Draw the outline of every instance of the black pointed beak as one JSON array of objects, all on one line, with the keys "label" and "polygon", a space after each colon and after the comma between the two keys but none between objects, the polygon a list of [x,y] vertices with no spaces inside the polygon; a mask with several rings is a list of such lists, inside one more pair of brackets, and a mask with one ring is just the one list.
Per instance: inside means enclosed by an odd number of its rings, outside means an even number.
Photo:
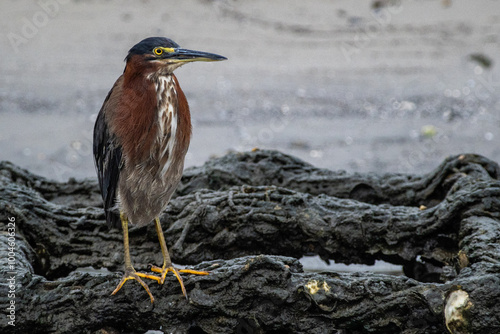
[{"label": "black pointed beak", "polygon": [[167,54],[165,58],[174,60],[177,62],[183,62],[204,61],[217,61],[226,60],[227,58],[216,54],[205,52],[185,49],[177,48],[174,52]]}]

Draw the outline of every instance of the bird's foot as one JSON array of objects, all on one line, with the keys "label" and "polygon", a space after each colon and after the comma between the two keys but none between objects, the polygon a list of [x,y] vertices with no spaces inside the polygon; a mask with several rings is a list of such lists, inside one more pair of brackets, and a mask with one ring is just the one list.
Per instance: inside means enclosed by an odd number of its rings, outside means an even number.
[{"label": "bird's foot", "polygon": [[141,278],[147,278],[155,280],[159,283],[160,283],[161,278],[154,275],[137,272],[136,272],[134,268],[126,268],[125,271],[124,275],[122,279],[116,288],[112,293],[112,295],[115,295],[121,288],[127,280],[129,280],[133,279],[139,282],[149,295],[152,304],[154,302],[154,298],[151,293],[148,286]]},{"label": "bird's foot", "polygon": [[187,269],[177,269],[172,266],[173,265],[168,265],[164,264],[162,268],[156,266],[152,266],[151,271],[162,274],[158,281],[159,284],[163,284],[168,273],[169,272],[173,272],[177,279],[180,284],[182,291],[183,295],[187,298],[187,294],[184,285],[182,277],[181,278],[180,273],[187,273],[197,275],[209,275],[209,272],[205,271],[199,271]]}]

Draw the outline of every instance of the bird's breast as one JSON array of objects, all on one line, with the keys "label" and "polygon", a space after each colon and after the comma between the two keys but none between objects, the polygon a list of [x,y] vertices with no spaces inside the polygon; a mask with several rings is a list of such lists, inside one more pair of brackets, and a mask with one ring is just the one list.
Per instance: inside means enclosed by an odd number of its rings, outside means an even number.
[{"label": "bird's breast", "polygon": [[179,117],[179,101],[176,82],[171,74],[166,76],[160,76],[154,79],[156,90],[157,105],[158,114],[157,118],[158,122],[156,141],[152,148],[151,154],[159,161],[159,174],[162,178],[167,176],[175,178],[180,178],[184,163],[184,159],[187,149],[185,142],[179,139],[182,131],[182,123]]},{"label": "bird's breast", "polygon": [[178,116],[178,100],[176,86],[172,76],[160,76],[155,81],[157,96],[157,104],[158,116],[157,114],[158,125],[157,129],[158,133],[156,142],[151,153],[157,156],[159,163],[160,174],[164,175],[169,171],[179,158],[183,160],[184,156],[179,156],[177,144]]},{"label": "bird's breast", "polygon": [[[135,146],[139,151],[132,159],[126,155],[123,168],[120,175],[118,194],[118,200],[120,207],[127,215],[131,222],[140,225],[145,224],[160,214],[167,204],[182,176],[185,155],[189,145],[191,127],[189,109],[186,99],[174,75],[151,76],[144,79],[148,80],[146,87],[151,87],[151,95],[147,97],[154,101],[154,108],[142,109],[147,113],[149,122],[137,122],[130,125],[134,128],[140,128],[141,137],[148,139]],[[137,114],[141,111],[137,109]]]}]

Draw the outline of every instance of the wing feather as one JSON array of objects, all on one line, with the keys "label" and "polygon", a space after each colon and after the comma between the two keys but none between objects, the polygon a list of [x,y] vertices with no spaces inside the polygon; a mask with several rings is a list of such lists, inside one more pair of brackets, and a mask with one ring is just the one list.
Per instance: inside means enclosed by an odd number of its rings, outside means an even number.
[{"label": "wing feather", "polygon": [[115,210],[117,202],[117,190],[120,172],[122,165],[122,147],[118,143],[116,136],[111,132],[106,119],[106,112],[113,100],[112,95],[117,93],[117,85],[115,85],[108,94],[98,115],[94,129],[94,137],[93,146],[94,160],[102,196],[104,203],[105,214],[108,227],[116,227],[120,226],[120,219],[119,215]]}]

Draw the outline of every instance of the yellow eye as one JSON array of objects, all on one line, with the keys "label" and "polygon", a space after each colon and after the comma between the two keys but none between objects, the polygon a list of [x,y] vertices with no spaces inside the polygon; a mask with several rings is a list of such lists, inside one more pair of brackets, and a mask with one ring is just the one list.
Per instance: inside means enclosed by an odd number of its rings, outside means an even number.
[{"label": "yellow eye", "polygon": [[153,51],[155,55],[162,55],[163,51],[161,48],[155,48]]}]

